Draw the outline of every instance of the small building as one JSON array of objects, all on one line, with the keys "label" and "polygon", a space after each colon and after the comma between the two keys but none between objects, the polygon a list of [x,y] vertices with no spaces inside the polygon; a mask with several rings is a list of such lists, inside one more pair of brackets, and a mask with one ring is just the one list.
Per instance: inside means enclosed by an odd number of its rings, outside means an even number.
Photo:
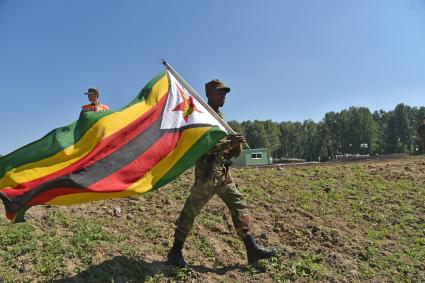
[{"label": "small building", "polygon": [[232,163],[232,165],[243,166],[258,165],[262,165],[272,163],[270,156],[269,158],[269,153],[267,149],[268,148],[260,148],[258,149],[254,149],[242,150],[241,154],[237,157],[231,159]]}]

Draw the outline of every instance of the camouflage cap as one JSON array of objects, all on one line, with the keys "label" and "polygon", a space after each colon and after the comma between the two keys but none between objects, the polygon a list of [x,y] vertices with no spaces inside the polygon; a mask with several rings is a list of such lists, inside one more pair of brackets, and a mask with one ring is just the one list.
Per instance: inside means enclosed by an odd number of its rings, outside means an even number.
[{"label": "camouflage cap", "polygon": [[215,90],[225,90],[227,94],[229,91],[230,93],[230,88],[224,85],[220,80],[216,79],[215,79],[205,84],[205,91],[207,95]]},{"label": "camouflage cap", "polygon": [[91,93],[94,93],[99,94],[99,90],[95,88],[88,88],[87,92],[83,94],[87,95]]}]

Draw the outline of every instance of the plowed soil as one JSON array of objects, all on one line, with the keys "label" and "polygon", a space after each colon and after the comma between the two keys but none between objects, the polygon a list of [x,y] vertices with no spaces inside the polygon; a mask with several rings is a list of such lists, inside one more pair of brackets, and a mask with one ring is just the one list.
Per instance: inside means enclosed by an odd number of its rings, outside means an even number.
[{"label": "plowed soil", "polygon": [[11,282],[160,282],[179,281],[202,282],[376,282],[425,282],[425,157],[420,156],[384,161],[364,161],[360,163],[320,165],[297,167],[256,169],[252,168],[233,169],[232,173],[240,191],[246,196],[253,219],[252,230],[261,245],[276,247],[281,254],[276,258],[261,262],[256,266],[247,266],[244,247],[234,231],[227,208],[218,197],[214,197],[203,209],[182,252],[191,267],[178,269],[166,265],[166,255],[173,242],[174,223],[188,195],[193,179],[193,170],[189,170],[177,180],[158,191],[138,197],[97,202],[67,207],[41,206],[31,208],[27,213],[27,223],[10,225],[4,216],[0,221],[0,281]]}]

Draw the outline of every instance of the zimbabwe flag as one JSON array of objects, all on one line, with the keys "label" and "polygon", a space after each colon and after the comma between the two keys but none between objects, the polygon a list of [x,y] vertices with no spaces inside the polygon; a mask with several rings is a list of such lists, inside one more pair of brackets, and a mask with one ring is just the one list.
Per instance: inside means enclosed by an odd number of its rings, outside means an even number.
[{"label": "zimbabwe flag", "polygon": [[179,80],[166,70],[150,81],[133,101],[125,107],[117,111],[91,112],[83,113],[78,120],[71,125],[53,130],[41,139],[0,158],[0,196],[5,206],[7,218],[15,222],[22,221],[25,212],[29,207],[40,204],[67,205],[139,194],[159,188],[174,179],[190,167],[205,153],[227,134],[220,124],[188,91]]}]

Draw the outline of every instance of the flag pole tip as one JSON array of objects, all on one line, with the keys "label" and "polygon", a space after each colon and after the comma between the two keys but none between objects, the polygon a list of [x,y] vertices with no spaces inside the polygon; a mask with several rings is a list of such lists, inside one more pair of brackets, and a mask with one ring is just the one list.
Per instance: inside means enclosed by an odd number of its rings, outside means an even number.
[{"label": "flag pole tip", "polygon": [[161,59],[161,63],[164,65],[166,65],[167,64],[165,60],[163,59]]}]

